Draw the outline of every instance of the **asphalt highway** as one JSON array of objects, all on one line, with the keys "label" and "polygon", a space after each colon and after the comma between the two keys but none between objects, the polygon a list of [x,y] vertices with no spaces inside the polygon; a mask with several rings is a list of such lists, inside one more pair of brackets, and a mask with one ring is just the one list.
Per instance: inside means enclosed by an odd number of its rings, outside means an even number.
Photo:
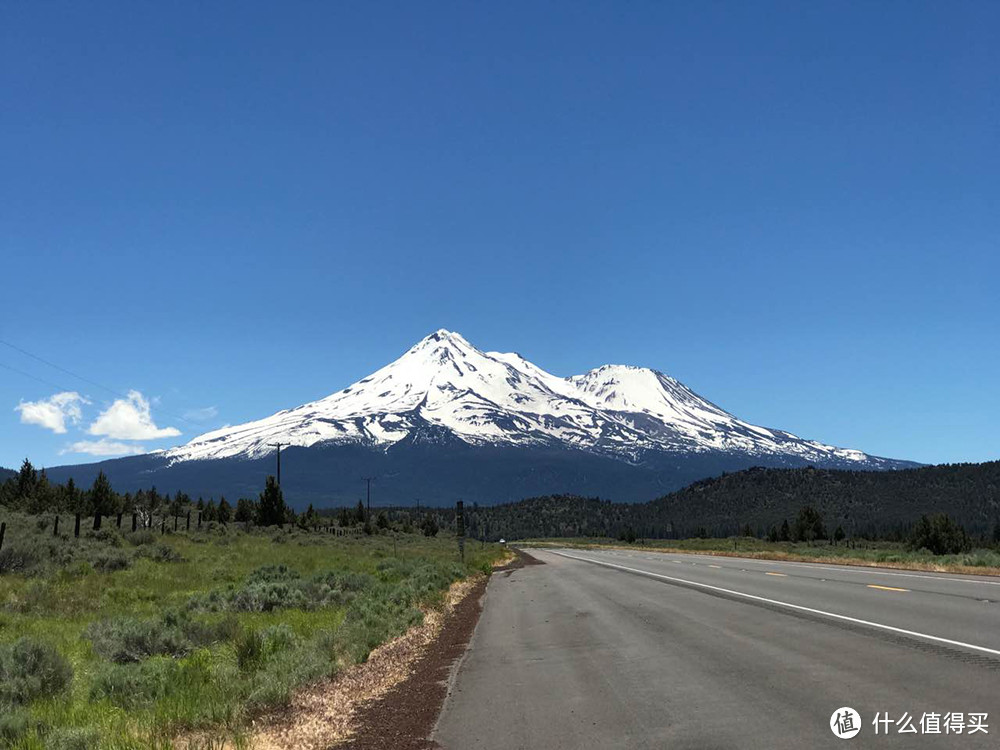
[{"label": "asphalt highway", "polygon": [[[1000,748],[1000,578],[681,554],[564,549],[528,552],[543,563],[493,576],[487,589],[483,613],[465,658],[457,668],[433,738],[446,750],[621,748],[803,748],[822,747],[933,748]],[[843,740],[831,730],[832,714],[844,706],[859,712],[861,732]]]}]

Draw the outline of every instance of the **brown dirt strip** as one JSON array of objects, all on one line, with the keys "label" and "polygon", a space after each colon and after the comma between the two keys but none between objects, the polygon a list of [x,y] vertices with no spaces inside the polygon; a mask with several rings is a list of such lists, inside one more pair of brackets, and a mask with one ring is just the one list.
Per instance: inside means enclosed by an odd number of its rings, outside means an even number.
[{"label": "brown dirt strip", "polygon": [[[432,750],[438,746],[429,738],[447,694],[449,678],[453,664],[464,654],[480,616],[487,580],[482,577],[465,598],[449,613],[438,636],[419,659],[408,677],[380,699],[367,704],[356,714],[357,730],[347,742],[335,747],[353,750]],[[494,572],[506,575],[527,565],[545,564],[517,550],[515,558]]]}]

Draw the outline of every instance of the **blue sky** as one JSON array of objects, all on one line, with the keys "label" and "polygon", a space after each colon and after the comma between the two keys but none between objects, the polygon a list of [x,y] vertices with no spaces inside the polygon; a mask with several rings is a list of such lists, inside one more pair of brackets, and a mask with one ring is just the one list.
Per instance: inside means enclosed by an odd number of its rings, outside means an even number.
[{"label": "blue sky", "polygon": [[[85,452],[166,447],[222,424],[245,421],[331,393],[380,367],[437,327],[457,330],[482,349],[516,350],[549,371],[568,376],[611,361],[663,369],[741,418],[871,453],[930,462],[997,459],[1000,355],[1000,145],[997,137],[1000,4],[985,2],[929,3],[201,3],[101,3],[5,3],[0,10],[0,189],[0,338],[88,380],[84,381],[0,344],[0,465],[14,466],[28,455],[40,466],[94,460]],[[79,400],[46,401],[61,391],[78,392]]]}]

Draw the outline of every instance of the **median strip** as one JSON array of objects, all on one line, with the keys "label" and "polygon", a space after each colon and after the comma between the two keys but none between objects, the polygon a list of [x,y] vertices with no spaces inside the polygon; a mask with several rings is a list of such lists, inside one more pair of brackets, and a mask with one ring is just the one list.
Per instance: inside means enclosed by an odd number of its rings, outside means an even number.
[{"label": "median strip", "polygon": [[870,627],[878,629],[976,651],[1000,657],[1000,650],[995,649],[910,630],[792,603],[751,594],[692,580],[679,578],[653,572],[551,550],[552,553],[568,558],[610,568],[622,570],[653,578],[718,592],[768,604]]}]

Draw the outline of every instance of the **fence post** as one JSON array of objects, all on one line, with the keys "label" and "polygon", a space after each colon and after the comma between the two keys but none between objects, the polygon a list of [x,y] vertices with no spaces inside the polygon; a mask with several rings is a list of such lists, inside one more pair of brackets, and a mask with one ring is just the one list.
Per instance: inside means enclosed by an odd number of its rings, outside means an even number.
[{"label": "fence post", "polygon": [[97,531],[101,529],[102,521],[102,514],[99,512],[95,512],[95,515],[93,525],[93,530]]},{"label": "fence post", "polygon": [[166,533],[165,532],[165,522],[166,518],[165,516],[161,516],[161,535]]},{"label": "fence post", "polygon": [[178,517],[176,514],[173,516],[174,524],[174,531],[177,531],[178,525]]},{"label": "fence post", "polygon": [[119,512],[117,515],[116,522],[116,526],[119,530],[121,527],[123,513]]},{"label": "fence post", "polygon": [[197,528],[201,530],[202,522],[202,511],[198,510],[197,524]]},{"label": "fence post", "polygon": [[0,522],[0,551],[3,547],[3,543],[6,529],[6,522]]},{"label": "fence post", "polygon": [[191,510],[189,509],[187,513],[186,520],[186,531],[190,531],[191,517]]},{"label": "fence post", "polygon": [[58,536],[59,517],[57,514],[54,518],[54,525],[53,536]]},{"label": "fence post", "polygon": [[134,510],[132,514],[132,519],[131,528],[132,532],[135,532],[137,528],[137,514]]},{"label": "fence post", "polygon": [[81,515],[78,511],[75,515],[74,537],[78,538],[80,534]]}]

